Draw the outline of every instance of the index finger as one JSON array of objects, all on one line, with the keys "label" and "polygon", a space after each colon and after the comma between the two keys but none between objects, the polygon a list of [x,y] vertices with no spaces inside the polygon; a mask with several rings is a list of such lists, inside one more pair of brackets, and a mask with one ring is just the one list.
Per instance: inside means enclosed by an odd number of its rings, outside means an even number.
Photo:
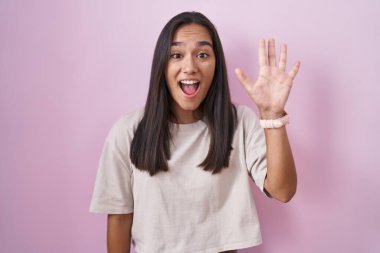
[{"label": "index finger", "polygon": [[281,46],[280,57],[279,65],[279,69],[285,71],[286,67],[287,55],[287,46],[284,42]]},{"label": "index finger", "polygon": [[262,66],[266,66],[267,64],[267,59],[266,50],[265,41],[264,39],[260,39],[259,42],[259,63],[260,67]]}]

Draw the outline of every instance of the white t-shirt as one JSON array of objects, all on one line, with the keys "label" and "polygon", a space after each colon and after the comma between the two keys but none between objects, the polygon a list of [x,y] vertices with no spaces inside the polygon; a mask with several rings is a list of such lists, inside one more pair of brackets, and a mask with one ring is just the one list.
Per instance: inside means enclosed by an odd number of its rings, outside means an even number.
[{"label": "white t-shirt", "polygon": [[257,116],[251,109],[245,106],[237,106],[237,114],[238,122],[232,145],[229,167],[214,175],[197,166],[203,161],[208,152],[210,142],[207,125],[202,120],[189,124],[176,124],[172,131],[171,158],[168,162],[169,171],[150,176],[146,171],[139,170],[131,163],[129,155],[131,141],[138,124],[142,117],[143,109],[120,118],[112,127],[106,139],[100,160],[90,210],[94,213],[117,214],[133,213],[132,242],[137,253],[212,253],[255,246],[261,243],[260,225],[248,180],[253,180],[262,191],[267,170],[265,137]]}]

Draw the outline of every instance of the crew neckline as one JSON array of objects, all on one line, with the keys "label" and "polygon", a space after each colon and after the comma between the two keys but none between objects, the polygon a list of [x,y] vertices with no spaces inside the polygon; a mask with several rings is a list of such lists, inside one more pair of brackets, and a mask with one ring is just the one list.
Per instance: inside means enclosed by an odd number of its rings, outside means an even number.
[{"label": "crew neckline", "polygon": [[178,123],[170,122],[171,127],[172,126],[174,126],[175,129],[184,130],[192,130],[200,128],[201,126],[205,126],[206,125],[204,121],[201,118],[200,120],[190,123]]}]

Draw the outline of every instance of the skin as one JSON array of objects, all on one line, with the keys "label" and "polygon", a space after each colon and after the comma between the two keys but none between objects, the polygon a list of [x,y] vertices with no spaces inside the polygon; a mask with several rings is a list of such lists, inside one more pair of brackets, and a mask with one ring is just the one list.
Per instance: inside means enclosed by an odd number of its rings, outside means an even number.
[{"label": "skin", "polygon": [[[212,40],[207,29],[202,26],[195,24],[185,25],[179,28],[174,35],[173,40],[173,44],[171,47],[171,54],[165,74],[167,83],[172,99],[172,107],[178,123],[183,124],[191,123],[199,120],[201,116],[197,110],[207,94],[212,82],[214,74],[216,61],[212,46]],[[182,80],[200,80],[199,90],[195,97],[189,98],[184,95],[179,83]]]},{"label": "skin", "polygon": [[109,214],[107,218],[107,253],[130,253],[131,237],[131,231],[133,220],[133,213],[128,214]]},{"label": "skin", "polygon": [[[173,109],[179,123],[187,124],[200,119],[197,109],[205,97],[211,84],[215,66],[215,56],[210,46],[198,44],[201,40],[211,42],[211,38],[206,29],[198,25],[186,25],[179,29],[174,37],[174,41],[183,43],[172,47],[172,56],[169,61],[166,76],[169,89],[173,99]],[[289,95],[295,77],[300,67],[300,61],[296,62],[288,73],[285,73],[287,53],[286,43],[281,45],[281,50],[279,64],[276,64],[275,45],[274,39],[269,40],[267,50],[265,40],[261,39],[259,43],[259,59],[260,67],[258,79],[252,82],[240,68],[235,70],[238,78],[258,108],[262,119],[277,119],[285,114],[284,108]],[[282,202],[287,202],[295,195],[297,184],[297,179],[295,166],[285,126],[277,129],[264,129],[267,148],[267,176],[264,183],[264,188],[274,198]],[[122,215],[108,215],[107,242],[108,253],[130,253],[131,229],[134,213]],[[199,93],[191,100],[183,96],[178,81],[183,79],[196,79],[201,81]],[[206,58],[202,53],[209,54]]]},{"label": "skin", "polygon": [[[275,41],[273,38],[268,41],[268,49],[266,49],[266,43],[264,39],[260,39],[259,44],[259,64],[260,68],[258,78],[254,81],[250,80],[246,75],[242,69],[236,69],[235,71],[240,81],[258,108],[262,119],[274,119],[282,117],[285,113],[284,108],[287,100],[289,96],[293,81],[300,67],[300,61],[296,62],[288,73],[285,72],[287,55],[287,47],[285,43],[281,45],[280,57],[278,65],[276,64]],[[295,165],[285,126],[284,127],[273,129],[264,129],[265,133],[267,149],[267,176],[264,182],[264,187],[271,196],[280,201],[285,202],[289,202],[296,192],[297,180]]]}]

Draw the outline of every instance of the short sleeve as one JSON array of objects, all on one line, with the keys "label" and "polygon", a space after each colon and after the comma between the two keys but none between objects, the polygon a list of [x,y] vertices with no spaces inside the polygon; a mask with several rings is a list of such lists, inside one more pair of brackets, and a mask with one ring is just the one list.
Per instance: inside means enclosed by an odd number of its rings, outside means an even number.
[{"label": "short sleeve", "polygon": [[92,197],[89,211],[93,213],[116,214],[125,214],[133,212],[133,194],[132,190],[133,176],[132,169],[130,165],[129,152],[129,143],[126,130],[122,125],[120,120],[115,123],[109,132],[103,147],[99,163]]},{"label": "short sleeve", "polygon": [[267,173],[266,147],[266,143],[264,131],[260,125],[259,119],[255,112],[251,109],[244,106],[244,128],[246,138],[245,141],[245,145],[246,163],[249,175],[262,192],[263,192],[269,197],[269,193],[266,192],[264,188],[264,183]]}]

